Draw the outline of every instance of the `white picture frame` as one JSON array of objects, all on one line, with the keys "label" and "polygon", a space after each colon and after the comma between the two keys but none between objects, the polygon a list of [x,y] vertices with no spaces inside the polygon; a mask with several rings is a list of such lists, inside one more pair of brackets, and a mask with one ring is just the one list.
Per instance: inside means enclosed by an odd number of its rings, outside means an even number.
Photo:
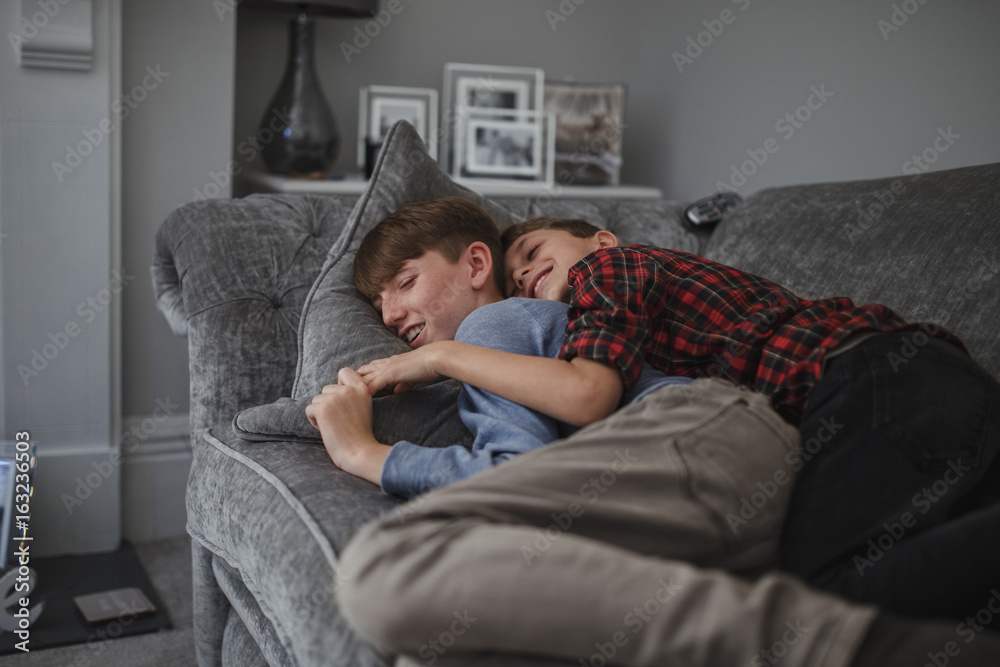
[{"label": "white picture frame", "polygon": [[[467,130],[465,122],[471,110],[508,109],[514,112],[540,112],[543,106],[544,86],[544,70],[537,68],[513,67],[456,63],[446,63],[444,67],[444,79],[441,130],[441,148],[438,159],[443,168],[450,173],[454,173],[457,163],[465,163],[465,156],[455,150],[459,143],[465,143],[459,136]],[[520,118],[516,113],[504,115],[505,120],[516,120]]]},{"label": "white picture frame", "polygon": [[381,142],[389,128],[399,120],[406,120],[410,122],[424,141],[432,159],[437,159],[438,151],[438,90],[430,88],[373,85],[360,88],[359,95],[359,124],[357,148],[357,165],[359,169],[364,170],[366,151],[366,139],[370,139],[374,142]]},{"label": "white picture frame", "polygon": [[484,81],[481,77],[461,76],[456,79],[456,104],[470,108],[493,108],[519,110],[531,110],[531,90],[529,82],[515,79],[505,80]]},{"label": "white picture frame", "polygon": [[[497,108],[460,108],[455,136],[453,169],[451,174],[454,180],[511,179],[536,181],[552,183],[554,178],[555,132],[555,115],[537,111]],[[486,139],[484,134],[492,132],[497,139],[507,139],[499,145]]]},{"label": "white picture frame", "polygon": [[527,176],[536,179],[541,171],[543,141],[541,124],[519,120],[489,119],[470,119],[466,126],[465,144],[466,148],[465,170],[470,176],[505,177]]}]

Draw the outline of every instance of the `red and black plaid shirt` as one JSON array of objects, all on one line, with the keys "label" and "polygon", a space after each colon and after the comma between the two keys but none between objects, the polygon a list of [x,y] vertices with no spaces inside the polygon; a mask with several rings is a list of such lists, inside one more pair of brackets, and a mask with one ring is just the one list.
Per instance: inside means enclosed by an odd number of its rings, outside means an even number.
[{"label": "red and black plaid shirt", "polygon": [[[880,305],[857,306],[848,298],[805,300],[768,280],[683,252],[638,245],[602,249],[587,256],[568,271],[571,293],[567,336],[560,355],[564,360],[579,356],[619,368],[627,388],[635,384],[644,361],[670,375],[693,377],[722,377],[757,390],[771,397],[777,411],[794,423],[798,423],[809,395],[820,376],[825,354],[856,332],[917,329],[890,309]],[[940,327],[922,329],[965,349],[958,339]]]}]

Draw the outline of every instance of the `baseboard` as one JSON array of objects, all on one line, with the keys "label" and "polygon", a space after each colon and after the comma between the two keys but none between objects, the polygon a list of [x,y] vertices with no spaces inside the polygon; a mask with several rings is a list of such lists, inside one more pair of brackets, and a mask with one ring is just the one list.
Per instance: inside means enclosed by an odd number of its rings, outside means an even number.
[{"label": "baseboard", "polygon": [[128,416],[122,419],[122,509],[123,537],[134,544],[185,536],[186,532],[185,490],[192,460],[188,413],[170,414],[155,413],[155,415]]}]

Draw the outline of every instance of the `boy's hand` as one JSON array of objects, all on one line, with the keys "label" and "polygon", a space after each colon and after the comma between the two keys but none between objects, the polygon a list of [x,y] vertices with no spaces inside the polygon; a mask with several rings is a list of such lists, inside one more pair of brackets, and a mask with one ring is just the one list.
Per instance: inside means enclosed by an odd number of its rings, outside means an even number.
[{"label": "boy's hand", "polygon": [[412,351],[387,358],[374,360],[358,369],[358,373],[372,396],[385,387],[393,386],[395,393],[407,391],[416,383],[437,379],[441,375],[435,368],[435,356],[446,349],[448,341],[441,341],[427,344]]},{"label": "boy's hand", "polygon": [[390,448],[377,442],[372,432],[372,398],[360,376],[351,368],[342,368],[338,374],[338,383],[325,386],[306,408],[305,413],[311,424],[320,431],[324,445],[335,465],[347,472],[379,484],[381,479],[382,466]]}]

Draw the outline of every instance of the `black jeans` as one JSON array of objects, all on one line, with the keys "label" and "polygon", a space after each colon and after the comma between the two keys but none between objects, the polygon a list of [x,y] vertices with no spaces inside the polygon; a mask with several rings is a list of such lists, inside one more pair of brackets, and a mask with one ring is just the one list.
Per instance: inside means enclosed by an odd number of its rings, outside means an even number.
[{"label": "black jeans", "polygon": [[903,614],[964,619],[987,605],[1000,584],[1000,385],[965,353],[951,345],[918,332],[879,334],[831,360],[808,402],[800,425],[803,465],[796,482],[782,537],[782,567],[817,587]]}]

